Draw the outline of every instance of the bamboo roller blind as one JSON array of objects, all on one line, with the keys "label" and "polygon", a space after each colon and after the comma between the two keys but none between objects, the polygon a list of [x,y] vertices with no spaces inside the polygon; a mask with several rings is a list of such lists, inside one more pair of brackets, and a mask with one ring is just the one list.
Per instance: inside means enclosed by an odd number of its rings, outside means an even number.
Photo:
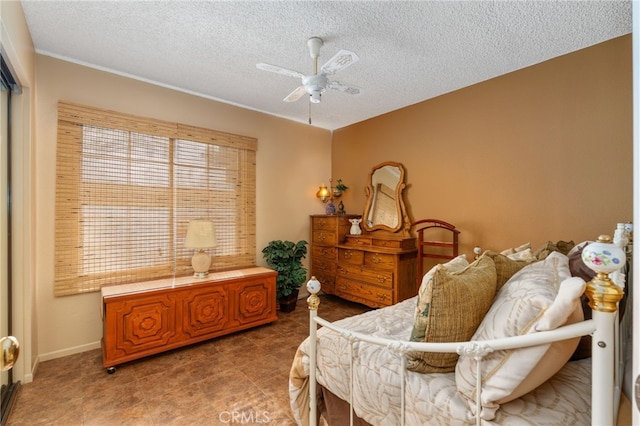
[{"label": "bamboo roller blind", "polygon": [[184,247],[187,225],[191,219],[208,219],[215,223],[218,246],[208,251],[212,256],[212,271],[256,264],[255,248],[256,139],[78,105],[60,101],[58,107],[57,167],[55,237],[55,295],[60,296],[97,291],[103,286],[192,273],[191,260],[194,251]]}]

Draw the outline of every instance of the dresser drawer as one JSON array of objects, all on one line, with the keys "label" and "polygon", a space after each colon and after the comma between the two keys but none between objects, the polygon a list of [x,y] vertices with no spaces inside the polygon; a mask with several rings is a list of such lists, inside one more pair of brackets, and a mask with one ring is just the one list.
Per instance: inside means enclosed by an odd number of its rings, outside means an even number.
[{"label": "dresser drawer", "polygon": [[316,272],[314,270],[313,274],[316,278],[321,284],[321,289],[324,293],[331,294],[335,294],[335,273],[327,273],[322,271]]},{"label": "dresser drawer", "polygon": [[416,244],[415,239],[411,238],[395,239],[383,239],[373,238],[372,241],[372,246],[376,247],[392,249],[411,250],[416,248]]},{"label": "dresser drawer", "polygon": [[338,242],[338,236],[335,232],[314,230],[312,234],[312,243],[317,244],[336,245]]},{"label": "dresser drawer", "polygon": [[392,270],[395,268],[397,260],[397,256],[393,254],[389,254],[372,252],[364,252],[364,261],[363,263],[365,267],[383,269],[388,270]]},{"label": "dresser drawer", "polygon": [[392,290],[371,285],[358,281],[350,280],[339,275],[336,279],[336,295],[352,300],[358,301],[362,303],[368,301],[367,305],[380,307],[383,306],[387,306],[392,304]]},{"label": "dresser drawer", "polygon": [[348,265],[362,265],[364,258],[364,252],[360,250],[355,250],[343,248],[338,248],[338,263]]},{"label": "dresser drawer", "polygon": [[334,216],[328,217],[312,217],[312,229],[321,231],[322,230],[335,233],[337,231],[337,227],[340,217]]},{"label": "dresser drawer", "polygon": [[393,273],[379,270],[367,269],[363,269],[359,267],[352,267],[341,264],[337,266],[336,275],[338,276],[352,280],[356,280],[386,288],[390,290],[393,289]]},{"label": "dresser drawer", "polygon": [[312,259],[322,258],[325,259],[332,259],[335,263],[337,251],[336,247],[330,246],[316,245],[312,245]]},{"label": "dresser drawer", "polygon": [[371,246],[372,244],[372,237],[347,235],[346,238],[347,243],[351,245],[362,246]]},{"label": "dresser drawer", "polygon": [[316,274],[320,272],[334,274],[336,270],[336,263],[335,259],[313,258],[311,264],[312,274]]}]

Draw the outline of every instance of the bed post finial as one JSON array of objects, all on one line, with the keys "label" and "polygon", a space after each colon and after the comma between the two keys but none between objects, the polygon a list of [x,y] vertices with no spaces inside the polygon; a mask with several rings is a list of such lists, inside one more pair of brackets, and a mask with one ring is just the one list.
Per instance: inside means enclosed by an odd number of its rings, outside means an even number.
[{"label": "bed post finial", "polygon": [[589,305],[593,310],[601,312],[615,312],[618,308],[617,304],[622,298],[625,290],[614,284],[608,274],[620,269],[625,265],[626,257],[624,250],[613,243],[609,235],[601,235],[596,242],[590,244],[583,249],[582,256],[583,262],[591,269],[596,272],[596,276],[592,280],[588,282],[585,292],[589,299]]},{"label": "bed post finial", "polygon": [[595,324],[595,330],[592,336],[592,425],[616,424],[614,410],[617,405],[615,399],[618,395],[614,391],[614,379],[616,375],[615,359],[616,345],[616,312],[618,308],[617,304],[624,295],[624,290],[613,283],[609,274],[623,267],[626,261],[625,251],[617,245],[611,243],[611,237],[607,235],[601,235],[596,242],[590,244],[583,249],[582,259],[586,266],[596,272],[596,276],[587,283],[585,292],[589,299],[589,305],[592,309],[592,317]]},{"label": "bed post finial", "polygon": [[308,306],[309,310],[317,311],[320,301],[319,297],[317,295],[321,288],[321,285],[314,275],[307,283],[306,287],[310,294],[310,295],[307,299]]}]

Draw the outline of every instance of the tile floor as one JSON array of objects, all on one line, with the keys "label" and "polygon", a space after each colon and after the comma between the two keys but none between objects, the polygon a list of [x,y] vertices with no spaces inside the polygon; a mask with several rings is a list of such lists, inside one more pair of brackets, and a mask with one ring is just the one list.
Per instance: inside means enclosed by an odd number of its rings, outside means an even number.
[{"label": "tile floor", "polygon": [[[299,300],[295,312],[279,313],[277,322],[119,366],[114,374],[107,374],[102,365],[100,349],[40,363],[33,382],[21,386],[8,425],[204,425],[256,424],[295,425],[289,408],[288,391],[288,373],[297,346],[308,334],[308,311],[304,300]],[[323,296],[319,311],[323,317],[332,321],[366,311],[366,307],[330,296]]]}]

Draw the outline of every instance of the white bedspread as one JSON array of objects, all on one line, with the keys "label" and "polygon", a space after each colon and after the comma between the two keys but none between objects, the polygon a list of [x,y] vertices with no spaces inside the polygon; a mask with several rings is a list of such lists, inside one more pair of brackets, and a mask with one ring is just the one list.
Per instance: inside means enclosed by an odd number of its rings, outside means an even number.
[{"label": "white bedspread", "polygon": [[[481,423],[487,425],[590,425],[591,371],[589,359],[569,363],[553,378],[534,391],[516,400],[502,405],[493,421]],[[356,414],[371,424],[395,426],[400,424],[400,382],[401,358],[385,348],[365,343],[359,343],[354,346],[355,389],[354,394],[354,409]],[[475,420],[469,418],[467,407],[456,390],[454,373],[423,374],[407,371],[405,425],[446,425],[473,424]],[[323,328],[318,331],[318,382],[343,400],[349,400],[350,345],[346,340],[330,330]],[[355,331],[389,339],[406,340],[410,337],[416,300],[412,298],[393,306],[337,321],[336,325]],[[307,338],[300,346],[292,367],[290,381],[291,407],[300,425],[306,422],[305,418],[308,388],[306,381],[309,370],[308,350],[310,344]]]}]

